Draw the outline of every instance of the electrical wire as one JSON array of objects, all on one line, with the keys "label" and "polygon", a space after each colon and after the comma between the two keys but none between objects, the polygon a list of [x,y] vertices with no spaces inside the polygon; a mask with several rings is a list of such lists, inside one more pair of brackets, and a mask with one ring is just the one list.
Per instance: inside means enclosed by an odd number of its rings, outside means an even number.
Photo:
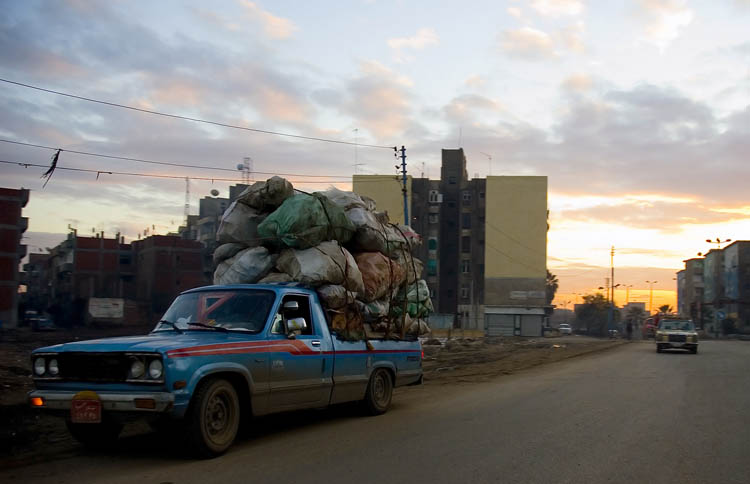
[{"label": "electrical wire", "polygon": [[[232,178],[204,177],[177,175],[164,175],[144,173],[126,172],[122,172],[103,169],[89,169],[58,166],[54,169],[59,170],[97,174],[97,180],[100,175],[118,175],[144,177],[172,179],[178,179],[183,180],[186,178],[193,180],[233,182],[239,184],[244,184],[244,180]],[[7,160],[0,160],[0,163],[20,166],[25,168],[36,167],[48,169],[49,165]],[[298,180],[290,179],[289,182],[300,184],[325,183],[345,183],[341,180]],[[365,182],[380,182],[380,180],[362,180]]]},{"label": "electrical wire", "polygon": [[[491,249],[507,258],[512,262],[523,266],[534,271],[538,271],[539,269],[538,267],[534,267],[523,262],[498,249],[491,244],[487,243],[487,244]],[[546,271],[546,266],[545,269]]]},{"label": "electrical wire", "polygon": [[10,84],[39,91],[94,103],[131,110],[133,111],[177,119],[208,124],[228,128],[292,138],[363,147],[394,150],[396,146],[390,146],[367,144],[309,136],[299,135],[230,124],[214,121],[145,109],[118,103],[100,100],[49,89],[6,79],[0,77],[0,82],[4,82]]},{"label": "electrical wire", "polygon": [[[95,157],[129,161],[151,164],[169,166],[203,169],[236,173],[238,171],[233,169],[200,165],[194,165],[152,160],[121,156],[110,155],[59,148],[37,144],[27,143],[4,139],[0,139],[0,142],[45,149]],[[351,177],[343,175],[315,175],[288,173],[277,173],[253,171],[253,174],[267,175],[294,176],[316,178],[337,178],[350,179]]]},{"label": "electrical wire", "polygon": [[536,249],[532,248],[527,245],[516,239],[512,236],[490,223],[485,220],[485,224],[494,230],[500,233],[510,240],[514,242],[520,246],[526,249],[539,255],[547,256],[547,254],[539,251]]}]

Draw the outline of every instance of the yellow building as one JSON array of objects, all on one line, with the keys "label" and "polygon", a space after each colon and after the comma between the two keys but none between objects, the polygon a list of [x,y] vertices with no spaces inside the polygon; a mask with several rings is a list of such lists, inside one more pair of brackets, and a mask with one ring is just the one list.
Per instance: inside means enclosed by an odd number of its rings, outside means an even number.
[{"label": "yellow building", "polygon": [[[402,177],[394,175],[353,175],[353,191],[358,194],[367,196],[376,201],[378,211],[387,212],[392,223],[405,223],[403,219],[404,215],[402,181]],[[412,182],[411,176],[407,176],[407,191],[408,203],[411,204]]]},{"label": "yellow building", "polygon": [[545,318],[546,294],[545,290],[547,242],[547,176],[503,176],[498,177],[488,177],[486,181],[487,202],[485,229],[485,248],[484,303],[486,328],[490,334],[538,336]]}]

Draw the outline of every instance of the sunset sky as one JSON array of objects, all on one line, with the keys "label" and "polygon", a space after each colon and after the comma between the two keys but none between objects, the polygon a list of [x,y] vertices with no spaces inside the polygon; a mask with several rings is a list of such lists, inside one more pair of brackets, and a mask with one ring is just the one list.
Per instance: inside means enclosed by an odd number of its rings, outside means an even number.
[{"label": "sunset sky", "polygon": [[[615,245],[615,282],[630,285],[629,300],[648,302],[649,280],[654,281],[654,304],[674,303],[675,273],[687,259],[712,247],[704,239],[750,240],[750,162],[750,0],[646,0],[615,2],[570,0],[305,2],[299,1],[4,1],[0,29],[0,77],[6,80],[141,108],[260,129],[376,145],[406,145],[410,174],[439,178],[441,148],[464,147],[470,175],[548,175],[550,220],[548,268],[560,278],[559,305],[596,290],[609,275],[610,247]],[[394,173],[393,150],[294,139],[157,116],[60,96],[0,81],[0,139],[117,156],[232,169],[248,155],[259,173],[287,173],[299,188],[348,187],[357,162],[359,173]],[[174,230],[183,218],[185,180],[57,171],[43,189],[42,168],[0,163],[0,186],[31,188],[31,199],[23,214],[31,219],[25,241],[33,252],[58,244],[70,223],[82,233],[121,231],[129,240],[153,224],[158,234]],[[237,173],[173,167],[63,153],[58,166],[135,173],[240,179]],[[1,161],[49,165],[53,150],[0,142]],[[226,197],[231,181],[191,181],[191,212],[197,213],[198,200],[216,188]],[[625,289],[615,295],[618,303],[625,302]]]}]

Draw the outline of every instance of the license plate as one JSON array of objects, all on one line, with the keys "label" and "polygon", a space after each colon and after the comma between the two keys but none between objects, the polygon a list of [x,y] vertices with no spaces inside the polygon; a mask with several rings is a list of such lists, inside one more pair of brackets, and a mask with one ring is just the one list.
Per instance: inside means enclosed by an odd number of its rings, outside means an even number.
[{"label": "license plate", "polygon": [[72,423],[101,423],[101,403],[99,400],[87,399],[81,399],[79,400],[72,400],[71,405],[71,419]]}]

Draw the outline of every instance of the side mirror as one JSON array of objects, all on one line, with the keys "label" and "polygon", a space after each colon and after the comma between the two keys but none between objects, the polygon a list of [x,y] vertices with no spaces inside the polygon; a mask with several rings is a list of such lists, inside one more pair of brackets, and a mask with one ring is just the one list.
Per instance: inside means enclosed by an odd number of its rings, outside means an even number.
[{"label": "side mirror", "polygon": [[294,336],[294,332],[299,331],[303,331],[307,329],[307,324],[305,319],[301,317],[286,320],[287,335],[291,338]]},{"label": "side mirror", "polygon": [[288,301],[283,304],[283,308],[282,308],[284,312],[293,311],[298,311],[299,309],[299,303],[296,301]]}]

